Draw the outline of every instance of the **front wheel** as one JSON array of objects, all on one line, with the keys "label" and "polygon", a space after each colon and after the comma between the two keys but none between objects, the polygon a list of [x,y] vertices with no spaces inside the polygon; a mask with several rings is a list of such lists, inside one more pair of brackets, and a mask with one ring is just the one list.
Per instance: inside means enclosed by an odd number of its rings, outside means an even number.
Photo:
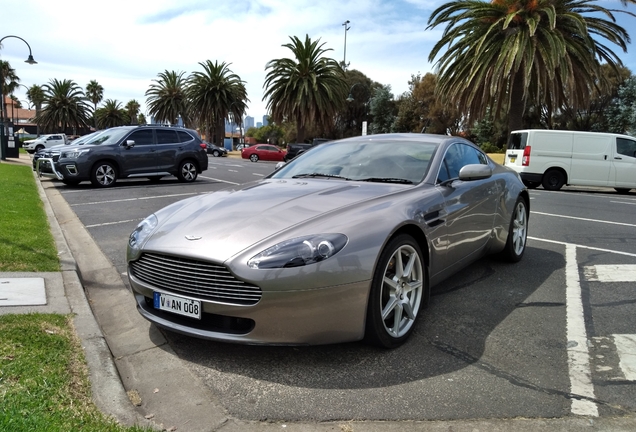
[{"label": "front wheel", "polygon": [[215,157],[220,157],[220,152],[218,150],[214,150],[212,154]]},{"label": "front wheel", "polygon": [[507,241],[504,249],[501,254],[501,257],[505,260],[511,262],[516,262],[520,261],[525,251],[527,239],[528,217],[527,207],[525,201],[522,197],[519,197],[515,204],[510,223]]},{"label": "front wheel", "polygon": [[368,304],[365,337],[366,341],[385,348],[394,348],[404,343],[411,333],[421,307],[423,298],[426,292],[426,271],[419,245],[410,235],[401,234],[390,241],[381,254],[372,282]]},{"label": "front wheel", "polygon": [[250,160],[253,162],[258,162],[259,158],[259,156],[255,154],[251,154],[253,155],[250,155]]},{"label": "front wheel", "polygon": [[93,168],[91,174],[91,182],[94,186],[101,187],[110,187],[114,185],[117,179],[117,172],[113,164],[109,162],[98,162]]},{"label": "front wheel", "polygon": [[566,180],[563,172],[557,169],[550,169],[545,173],[543,177],[542,182],[543,187],[547,190],[556,191],[560,189],[564,185]]},{"label": "front wheel", "polygon": [[179,182],[194,182],[198,175],[197,168],[195,164],[191,161],[186,160],[182,162],[179,166],[177,175]]}]

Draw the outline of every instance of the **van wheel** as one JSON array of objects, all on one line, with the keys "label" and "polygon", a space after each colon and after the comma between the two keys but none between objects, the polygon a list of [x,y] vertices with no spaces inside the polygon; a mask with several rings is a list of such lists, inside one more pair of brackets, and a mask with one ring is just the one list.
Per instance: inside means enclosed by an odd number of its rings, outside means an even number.
[{"label": "van wheel", "polygon": [[112,163],[104,161],[98,163],[92,168],[91,177],[91,182],[94,186],[101,187],[110,187],[114,185],[117,179],[117,173],[116,169]]},{"label": "van wheel", "polygon": [[624,195],[629,193],[631,189],[627,188],[615,188],[616,192],[619,194]]},{"label": "van wheel", "polygon": [[544,174],[542,182],[544,189],[554,191],[560,190],[565,183],[566,179],[562,171],[555,169],[550,169]]}]

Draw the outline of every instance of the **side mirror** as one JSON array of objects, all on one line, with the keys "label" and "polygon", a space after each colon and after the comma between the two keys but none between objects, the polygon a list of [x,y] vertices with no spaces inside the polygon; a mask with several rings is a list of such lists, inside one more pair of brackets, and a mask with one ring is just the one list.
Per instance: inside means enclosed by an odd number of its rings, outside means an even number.
[{"label": "side mirror", "polygon": [[492,176],[492,170],[489,165],[477,164],[470,164],[461,168],[459,172],[459,180],[466,181],[485,179]]},{"label": "side mirror", "polygon": [[133,140],[126,140],[125,145],[126,148],[131,148],[135,146],[135,141]]}]

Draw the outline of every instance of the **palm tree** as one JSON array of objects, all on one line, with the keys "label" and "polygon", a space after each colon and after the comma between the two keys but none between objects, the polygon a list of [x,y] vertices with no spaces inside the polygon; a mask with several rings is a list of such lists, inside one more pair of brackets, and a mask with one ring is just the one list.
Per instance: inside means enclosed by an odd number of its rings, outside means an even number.
[{"label": "palm tree", "polygon": [[36,117],[35,120],[39,127],[49,131],[55,131],[61,128],[63,132],[70,126],[77,128],[87,127],[90,109],[86,102],[86,97],[81,87],[71,80],[61,80],[53,79],[43,86],[44,94],[44,107]]},{"label": "palm tree", "polygon": [[[14,90],[19,86],[20,78],[16,74],[14,69],[13,69],[8,61],[0,60],[0,67],[2,71],[3,82],[1,84],[3,97],[7,95],[12,94]],[[0,104],[4,109],[2,113],[0,113],[5,119],[8,118],[7,107],[3,100],[1,104]]]},{"label": "palm tree", "polygon": [[130,120],[130,124],[133,125],[137,124],[138,115],[139,115],[140,106],[139,102],[133,99],[126,104],[125,109]]},{"label": "palm tree", "polygon": [[159,79],[153,80],[154,82],[146,92],[148,109],[149,113],[159,122],[167,122],[173,124],[177,123],[177,120],[180,115],[186,125],[189,123],[189,105],[186,94],[187,80],[183,77],[184,72],[167,71],[167,70],[158,74]]},{"label": "palm tree", "polygon": [[[34,105],[36,113],[36,118],[39,114],[45,100],[45,96],[44,91],[42,87],[35,84],[28,88],[26,96],[29,101]],[[39,137],[40,134],[39,129],[39,125],[37,125],[37,136]]]},{"label": "palm tree", "polygon": [[222,145],[225,134],[225,120],[230,120],[234,123],[240,123],[246,109],[248,100],[244,81],[229,69],[229,64],[208,61],[199,63],[203,68],[204,72],[193,72],[189,79],[189,84],[187,93],[191,104],[193,118],[202,126],[206,128],[206,136],[211,136],[210,129],[214,129],[214,134],[217,145]]},{"label": "palm tree", "polygon": [[329,49],[323,49],[324,43],[319,45],[320,39],[312,41],[307,34],[304,43],[297,37],[290,37],[292,42],[284,45],[291,50],[295,58],[282,58],[269,61],[266,66],[267,73],[264,85],[266,89],[263,100],[268,99],[267,106],[273,120],[280,123],[284,120],[295,122],[297,130],[297,142],[304,142],[306,129],[313,124],[320,127],[328,128],[337,113],[345,105],[348,92],[348,88],[344,71],[337,61],[323,56]]},{"label": "palm tree", "polygon": [[622,63],[609,47],[599,42],[599,38],[605,39],[625,50],[630,37],[625,29],[615,23],[614,12],[630,12],[607,9],[590,0],[493,0],[489,2],[478,0],[457,0],[444,4],[434,11],[428,21],[430,28],[446,23],[442,37],[429,54],[429,60],[433,61],[447,44],[449,49],[436,61],[439,69],[437,93],[465,108],[465,113],[477,120],[491,108],[496,116],[505,108],[509,117],[508,126],[510,130],[522,128],[524,110],[529,101],[538,104],[544,103],[553,108],[568,103],[574,106],[587,104],[590,91],[599,75],[600,62],[605,62],[616,68]]},{"label": "palm tree", "polygon": [[100,129],[103,129],[112,127],[125,125],[131,120],[127,109],[122,108],[121,103],[116,100],[107,99],[102,107],[98,108],[95,112],[95,118]]},{"label": "palm tree", "polygon": [[96,80],[91,80],[86,87],[86,96],[89,101],[93,103],[93,115],[94,125],[97,130],[97,119],[95,118],[95,114],[97,110],[97,105],[102,101],[104,89]]}]

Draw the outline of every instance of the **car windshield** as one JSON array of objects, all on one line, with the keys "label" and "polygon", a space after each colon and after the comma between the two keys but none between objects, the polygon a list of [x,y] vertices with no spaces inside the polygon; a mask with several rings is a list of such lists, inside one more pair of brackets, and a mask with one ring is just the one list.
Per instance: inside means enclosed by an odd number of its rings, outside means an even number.
[{"label": "car windshield", "polygon": [[421,182],[426,174],[432,156],[438,144],[408,140],[388,140],[374,139],[372,140],[347,140],[331,142],[315,147],[272,174],[269,178],[330,178],[360,181],[409,184]]},{"label": "car windshield", "polygon": [[74,140],[67,144],[68,145],[82,145],[87,143],[94,139],[99,135],[105,131],[97,131],[86,135],[82,136]]},{"label": "car windshield", "polygon": [[114,144],[120,141],[124,136],[130,132],[130,129],[109,129],[104,131],[84,144],[91,145],[103,145]]}]

